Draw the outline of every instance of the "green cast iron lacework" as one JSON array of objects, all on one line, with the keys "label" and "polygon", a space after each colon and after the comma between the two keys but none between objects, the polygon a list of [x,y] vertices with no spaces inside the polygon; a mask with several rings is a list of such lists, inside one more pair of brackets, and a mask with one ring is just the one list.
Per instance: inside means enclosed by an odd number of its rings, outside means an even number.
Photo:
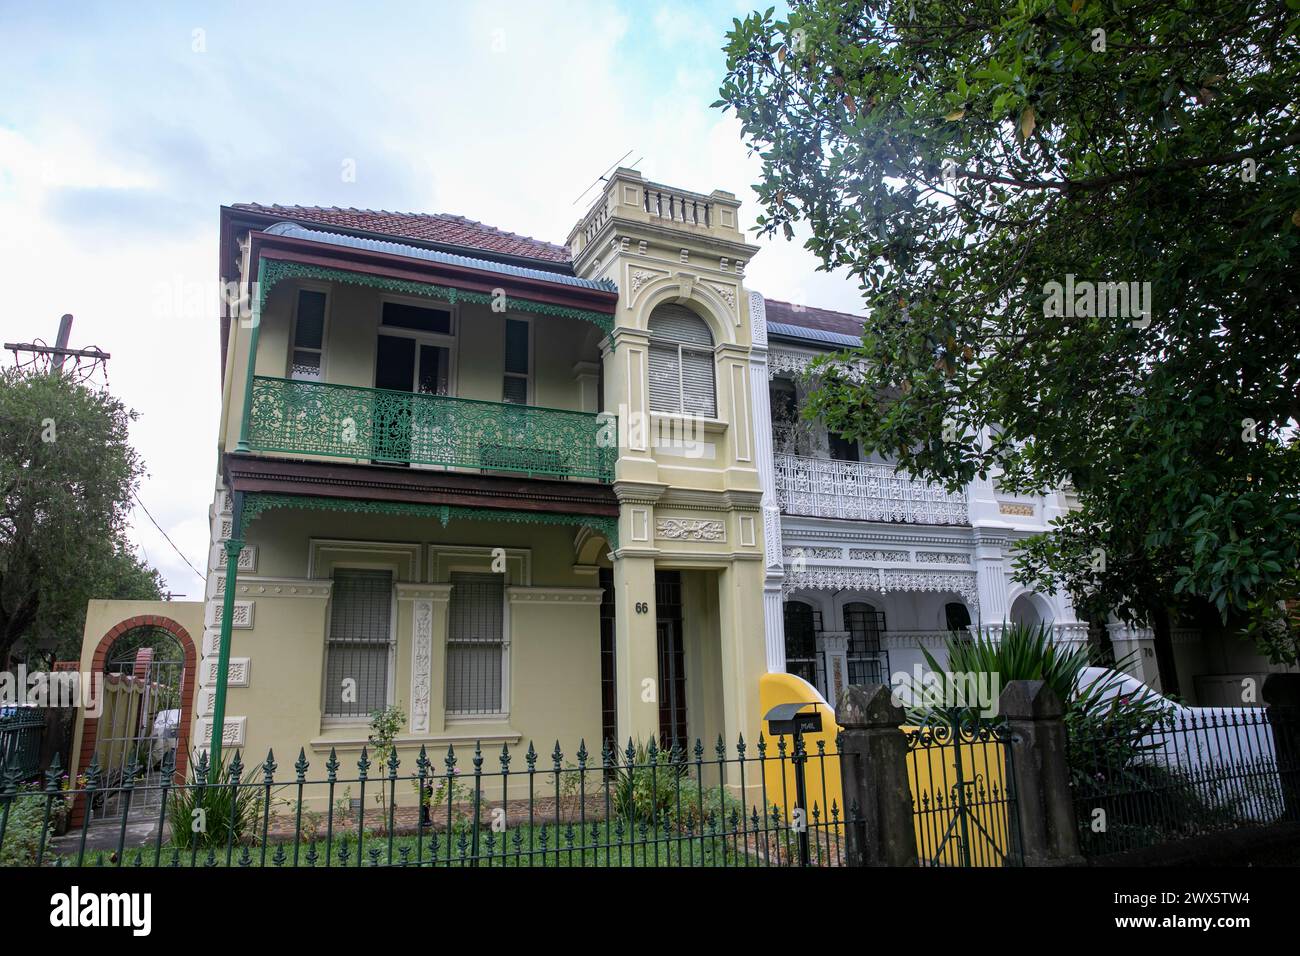
[{"label": "green cast iron lacework", "polygon": [[606,482],[613,481],[617,438],[617,417],[612,415],[474,400],[438,395],[254,376],[245,443],[250,450],[327,456],[355,460],[456,467],[564,478],[588,478]]},{"label": "green cast iron lacework", "polygon": [[[427,283],[395,279],[338,269],[263,258],[259,265],[259,312],[264,306],[271,289],[281,280],[291,278],[304,278],[338,282],[375,288],[388,292],[435,298],[449,303],[466,302],[491,305],[495,298],[492,294],[475,292]],[[506,309],[534,314],[570,318],[592,323],[607,334],[613,331],[614,316],[598,312],[517,298],[505,297],[504,304]]]},{"label": "green cast iron lacework", "polygon": [[618,522],[614,517],[441,505],[346,499],[282,494],[248,493],[245,498],[238,536],[242,537],[247,526],[264,512],[278,508],[290,508],[339,512],[435,518],[445,527],[450,520],[457,519],[586,527],[602,536],[616,549],[618,541]]}]

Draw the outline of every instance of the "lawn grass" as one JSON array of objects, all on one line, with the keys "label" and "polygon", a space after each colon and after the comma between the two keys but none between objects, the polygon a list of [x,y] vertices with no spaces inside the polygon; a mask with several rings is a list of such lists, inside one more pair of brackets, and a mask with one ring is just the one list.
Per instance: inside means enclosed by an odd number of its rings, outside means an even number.
[{"label": "lawn grass", "polygon": [[[476,858],[470,830],[454,832],[449,843],[445,833],[429,833],[424,836],[367,834],[359,849],[356,831],[297,843],[297,867],[417,866],[452,867],[652,867],[656,866],[737,867],[765,865],[766,859],[746,846],[743,833],[690,834],[660,830],[620,834],[598,822],[581,831],[577,825],[536,825],[511,828],[502,833],[480,829]],[[182,850],[164,842],[159,850],[152,846],[124,849],[120,863],[114,851],[87,852],[82,866],[212,866],[295,867],[295,845],[291,842],[255,846],[245,843],[229,848]],[[76,866],[76,852],[47,859],[51,865]]]}]

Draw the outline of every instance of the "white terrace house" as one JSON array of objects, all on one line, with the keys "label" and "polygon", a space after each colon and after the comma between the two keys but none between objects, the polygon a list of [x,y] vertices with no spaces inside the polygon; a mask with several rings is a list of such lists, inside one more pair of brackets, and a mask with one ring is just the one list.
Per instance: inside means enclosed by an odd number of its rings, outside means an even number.
[{"label": "white terrace house", "polygon": [[[957,494],[915,479],[878,457],[866,456],[857,444],[799,418],[810,383],[806,373],[814,357],[859,343],[862,320],[852,315],[762,299],[752,307],[764,310],[773,447],[764,476],[769,544],[766,560],[765,605],[769,667],[782,667],[807,679],[831,702],[846,684],[889,680],[889,674],[923,663],[920,646],[930,647],[942,661],[943,639],[954,629],[998,630],[1005,622],[1050,623],[1059,641],[1088,641],[1088,623],[1079,621],[1067,596],[1050,597],[1011,582],[1011,551],[1018,540],[1040,531],[1069,506],[1064,493],[1022,498],[1001,492],[994,481],[976,481]],[[1150,642],[1150,633],[1115,625],[1109,635],[1118,655]]]}]

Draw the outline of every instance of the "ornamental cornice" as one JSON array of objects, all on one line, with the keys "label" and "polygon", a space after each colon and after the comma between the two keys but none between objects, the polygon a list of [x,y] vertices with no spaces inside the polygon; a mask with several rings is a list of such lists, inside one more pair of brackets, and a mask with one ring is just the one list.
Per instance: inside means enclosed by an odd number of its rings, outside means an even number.
[{"label": "ornamental cornice", "polygon": [[[782,513],[782,537],[786,542],[796,539],[831,542],[885,544],[899,546],[907,545],[918,547],[944,546],[970,548],[975,542],[969,533],[963,536],[940,533],[928,533],[914,525],[902,525],[886,530],[877,525],[873,530],[856,530],[853,525],[868,523],[850,521],[846,519],[821,519],[789,515]],[[812,527],[805,521],[820,523]]]},{"label": "ornamental cornice", "polygon": [[532,587],[513,586],[505,588],[509,603],[599,605],[603,598],[603,589],[598,588]]},{"label": "ornamental cornice", "polygon": [[420,600],[449,601],[452,585],[445,583],[397,583],[397,596],[399,600]]},{"label": "ornamental cornice", "polygon": [[669,486],[663,492],[657,503],[662,507],[673,507],[683,509],[716,512],[741,511],[758,511],[762,505],[762,490],[748,490],[732,489],[717,491]]},{"label": "ornamental cornice", "polygon": [[612,486],[613,491],[620,504],[655,504],[669,488],[668,484],[626,481],[616,481]]},{"label": "ornamental cornice", "polygon": [[317,579],[278,577],[258,577],[237,577],[236,582],[236,593],[242,596],[257,598],[267,597],[310,598],[329,598],[333,581],[326,579]]}]

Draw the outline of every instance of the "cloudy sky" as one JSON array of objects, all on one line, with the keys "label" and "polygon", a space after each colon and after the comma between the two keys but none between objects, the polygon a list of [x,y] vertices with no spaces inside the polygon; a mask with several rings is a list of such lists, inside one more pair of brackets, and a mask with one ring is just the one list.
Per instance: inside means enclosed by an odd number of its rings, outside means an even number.
[{"label": "cloudy sky", "polygon": [[[216,294],[218,206],[244,201],[454,213],[558,243],[593,198],[575,199],[626,151],[649,179],[695,190],[729,189],[742,197],[745,225],[752,223],[757,163],[742,146],[735,121],[710,108],[722,75],[724,31],[753,6],[736,2],[385,3],[29,4],[0,0],[0,274],[6,301],[0,316],[0,341],[53,339],[61,313],[74,314],[73,344],[109,350],[108,386],[139,414],[132,437],[149,468],[141,499],[188,560],[202,569],[208,540],[206,510],[213,491],[219,401]],[[815,272],[815,260],[797,244],[769,241],[747,270],[747,285],[771,297],[859,312],[858,292],[843,278]],[[202,584],[137,508],[133,538],[175,592],[199,599]],[[355,181],[344,181],[347,162],[355,165]]]}]

